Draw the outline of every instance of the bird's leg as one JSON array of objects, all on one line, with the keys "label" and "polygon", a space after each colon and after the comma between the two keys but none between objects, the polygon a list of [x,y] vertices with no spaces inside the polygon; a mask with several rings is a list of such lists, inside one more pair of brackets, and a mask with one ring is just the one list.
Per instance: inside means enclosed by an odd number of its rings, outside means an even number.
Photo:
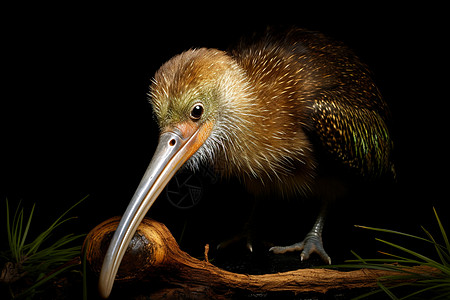
[{"label": "bird's leg", "polygon": [[258,201],[254,201],[249,219],[248,220],[245,224],[241,232],[240,232],[234,236],[218,244],[217,249],[223,249],[231,245],[241,241],[245,240],[246,244],[246,248],[251,252],[253,252],[253,240],[254,234],[253,230],[253,225],[255,217],[255,211],[257,210],[258,206]]},{"label": "bird's leg", "polygon": [[331,264],[331,259],[325,251],[323,246],[322,237],[322,232],[326,217],[327,213],[327,205],[328,204],[324,203],[321,208],[319,215],[312,229],[306,236],[304,240],[298,243],[288,246],[276,246],[269,249],[269,250],[276,254],[282,254],[288,252],[298,251],[302,251],[300,256],[302,261],[308,259],[312,253],[317,253],[326,263]]}]

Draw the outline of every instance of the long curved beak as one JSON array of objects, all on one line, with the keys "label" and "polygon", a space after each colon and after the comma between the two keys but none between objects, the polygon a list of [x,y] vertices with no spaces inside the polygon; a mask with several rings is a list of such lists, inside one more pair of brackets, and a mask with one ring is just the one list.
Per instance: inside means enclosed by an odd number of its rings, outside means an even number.
[{"label": "long curved beak", "polygon": [[100,295],[104,298],[108,298],[111,292],[115,277],[122,259],[129,244],[137,228],[148,211],[156,199],[169,181],[181,166],[196,152],[203,142],[201,128],[194,129],[186,136],[177,127],[175,129],[161,134],[157,148],[153,157],[115,232],[103,262],[99,280],[99,289]]}]

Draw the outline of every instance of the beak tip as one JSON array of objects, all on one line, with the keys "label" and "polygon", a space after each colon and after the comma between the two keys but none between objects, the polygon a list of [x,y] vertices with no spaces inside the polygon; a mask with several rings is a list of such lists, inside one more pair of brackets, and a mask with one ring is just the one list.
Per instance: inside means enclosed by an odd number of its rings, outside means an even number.
[{"label": "beak tip", "polygon": [[110,296],[114,282],[115,273],[113,269],[111,263],[110,265],[105,257],[105,260],[103,264],[98,283],[98,292],[101,297],[101,298],[106,299]]},{"label": "beak tip", "polygon": [[100,280],[99,282],[98,291],[101,297],[101,298],[106,299],[109,297],[112,289],[112,286],[110,282],[105,282],[105,280]]}]

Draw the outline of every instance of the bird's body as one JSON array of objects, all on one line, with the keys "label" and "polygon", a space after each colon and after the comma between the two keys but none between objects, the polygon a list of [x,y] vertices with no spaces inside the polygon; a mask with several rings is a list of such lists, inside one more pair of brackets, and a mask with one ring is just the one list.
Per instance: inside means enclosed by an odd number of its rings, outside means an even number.
[{"label": "bird's body", "polygon": [[261,36],[239,44],[227,52],[214,49],[194,49],[181,53],[162,65],[156,73],[151,86],[150,98],[161,133],[159,143],[154,156],[121,222],[105,258],[100,280],[100,289],[104,295],[108,295],[121,258],[138,225],[163,188],[179,168],[185,163],[193,169],[206,162],[213,165],[217,171],[225,177],[236,176],[255,196],[313,197],[325,203],[312,229],[303,241],[287,247],[272,247],[274,253],[302,250],[301,258],[305,259],[315,251],[327,262],[332,262],[323,248],[321,235],[326,213],[326,204],[340,196],[341,182],[344,174],[365,178],[375,178],[394,171],[391,159],[392,144],[387,126],[388,110],[366,66],[345,46],[318,33],[300,29],[292,29],[282,32],[269,31]]},{"label": "bird's body", "polygon": [[[255,42],[243,43],[228,52],[211,49],[190,50],[174,58],[160,68],[155,76],[151,94],[158,120],[166,120],[172,103],[188,101],[193,98],[202,99],[205,86],[219,98],[220,119],[216,120],[210,138],[188,162],[194,170],[201,160],[212,163],[223,176],[238,176],[254,194],[282,193],[286,197],[296,193],[311,194],[319,187],[315,184],[317,177],[323,176],[320,171],[328,168],[320,166],[321,158],[336,162],[336,166],[365,177],[375,177],[391,171],[392,165],[390,157],[392,146],[386,124],[388,109],[372,79],[368,70],[350,50],[340,43],[332,41],[319,33],[296,29],[277,36],[267,34]],[[158,108],[166,105],[167,111]]]}]

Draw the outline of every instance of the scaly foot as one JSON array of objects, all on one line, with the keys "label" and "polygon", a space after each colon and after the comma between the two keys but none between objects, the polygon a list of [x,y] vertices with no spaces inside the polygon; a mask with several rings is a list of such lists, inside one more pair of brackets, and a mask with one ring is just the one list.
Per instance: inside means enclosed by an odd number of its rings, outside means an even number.
[{"label": "scaly foot", "polygon": [[268,250],[276,254],[283,254],[287,252],[302,251],[300,256],[302,261],[308,259],[312,253],[317,253],[322,259],[325,263],[331,264],[331,259],[325,251],[323,245],[322,238],[318,234],[314,232],[310,232],[303,241],[289,246],[278,246],[272,247]]}]

